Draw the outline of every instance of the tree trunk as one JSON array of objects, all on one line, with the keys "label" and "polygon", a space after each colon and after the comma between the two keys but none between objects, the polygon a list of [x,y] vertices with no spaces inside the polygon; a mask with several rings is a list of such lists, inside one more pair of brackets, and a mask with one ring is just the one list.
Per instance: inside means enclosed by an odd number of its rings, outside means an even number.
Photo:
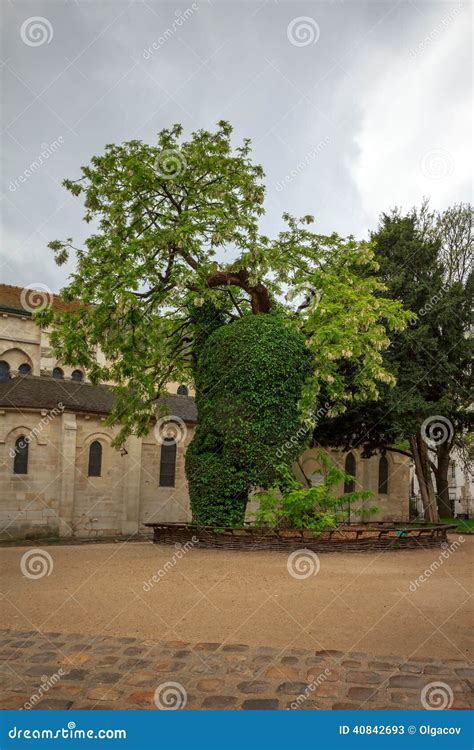
[{"label": "tree trunk", "polygon": [[427,445],[419,433],[410,437],[410,444],[415,464],[416,473],[420,489],[425,518],[427,522],[438,522],[438,514],[428,455],[428,449]]},{"label": "tree trunk", "polygon": [[451,442],[446,442],[436,446],[437,464],[434,473],[435,477],[437,494],[437,505],[440,518],[451,518],[453,513],[449,497],[449,481],[448,477],[450,462],[450,452]]},{"label": "tree trunk", "polygon": [[270,312],[271,306],[270,296],[266,287],[261,283],[252,286],[249,281],[249,273],[245,268],[237,271],[221,271],[211,274],[207,279],[207,285],[211,288],[230,286],[237,286],[241,288],[249,294],[251,303],[252,311],[255,314]]}]

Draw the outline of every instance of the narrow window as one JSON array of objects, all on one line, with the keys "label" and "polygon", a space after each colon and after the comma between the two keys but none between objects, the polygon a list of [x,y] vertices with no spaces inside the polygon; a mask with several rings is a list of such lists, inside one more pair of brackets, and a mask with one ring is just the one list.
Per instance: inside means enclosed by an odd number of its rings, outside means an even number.
[{"label": "narrow window", "polygon": [[81,382],[83,379],[83,373],[81,370],[77,369],[72,372],[71,377],[72,380],[77,382]]},{"label": "narrow window", "polygon": [[0,361],[0,381],[7,381],[10,377],[10,368],[9,364],[5,361]]},{"label": "narrow window", "polygon": [[345,481],[344,486],[344,493],[348,493],[356,491],[355,490],[356,461],[352,453],[349,453],[345,460],[345,474],[351,475],[352,479]]},{"label": "narrow window", "polygon": [[62,369],[58,367],[55,367],[52,372],[52,375],[54,379],[62,379],[64,378],[64,374]]},{"label": "narrow window", "polygon": [[451,477],[454,478],[456,477],[456,465],[454,461],[452,461],[451,464]]},{"label": "narrow window", "polygon": [[378,488],[379,494],[388,494],[388,461],[386,456],[381,456],[379,462]]},{"label": "narrow window", "polygon": [[179,395],[183,395],[187,396],[188,394],[188,388],[184,385],[182,384],[178,386],[177,393]]},{"label": "narrow window", "polygon": [[101,442],[95,441],[90,444],[89,453],[88,476],[99,477],[101,476],[102,450]]},{"label": "narrow window", "polygon": [[15,442],[15,451],[13,469],[13,474],[27,474],[28,466],[28,443],[26,440],[25,436],[20,436]]},{"label": "narrow window", "polygon": [[160,468],[160,475],[159,484],[163,487],[175,487],[176,459],[176,442],[164,442],[161,447]]},{"label": "narrow window", "polygon": [[31,373],[31,367],[28,363],[24,363],[19,366],[18,371],[20,375],[25,376],[30,375]]}]

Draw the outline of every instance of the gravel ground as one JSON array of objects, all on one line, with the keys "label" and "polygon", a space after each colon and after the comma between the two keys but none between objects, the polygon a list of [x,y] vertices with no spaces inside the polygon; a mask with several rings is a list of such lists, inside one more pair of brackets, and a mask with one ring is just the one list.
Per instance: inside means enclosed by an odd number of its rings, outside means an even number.
[{"label": "gravel ground", "polygon": [[[474,537],[466,537],[457,549],[443,560],[442,549],[380,553],[320,554],[320,572],[305,579],[295,579],[287,570],[287,554],[274,552],[232,552],[192,549],[178,559],[175,548],[144,543],[53,546],[41,548],[51,556],[53,566],[46,558],[49,574],[35,579],[21,573],[21,560],[32,547],[1,548],[0,583],[3,594],[0,627],[4,628],[137,637],[154,639],[238,643],[279,647],[329,649],[408,657],[472,658],[472,556]],[[415,585],[418,578],[432,566],[432,571],[421,585]],[[24,569],[28,572],[28,561],[24,559]]]}]

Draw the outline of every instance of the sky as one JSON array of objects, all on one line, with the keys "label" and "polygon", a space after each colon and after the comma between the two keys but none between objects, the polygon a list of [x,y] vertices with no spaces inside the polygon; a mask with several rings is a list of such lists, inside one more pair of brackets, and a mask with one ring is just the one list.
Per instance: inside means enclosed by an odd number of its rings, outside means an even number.
[{"label": "sky", "polygon": [[232,122],[234,143],[251,138],[255,162],[263,165],[267,190],[262,230],[273,236],[283,228],[282,213],[315,215],[314,231],[367,238],[382,212],[396,206],[407,209],[429,196],[433,208],[440,210],[458,201],[472,201],[472,5],[468,2],[431,2],[427,0],[329,0],[322,2],[200,0],[179,2],[106,0],[2,0],[1,15],[1,209],[0,282],[23,286],[37,286],[59,292],[74,264],[56,267],[48,241],[70,237],[80,246],[90,229],[82,220],[83,205],[60,185],[63,179],[80,177],[80,167],[102,152],[106,144],[138,139],[153,143],[159,130],[179,121],[186,135],[199,128],[212,129],[221,118]]}]

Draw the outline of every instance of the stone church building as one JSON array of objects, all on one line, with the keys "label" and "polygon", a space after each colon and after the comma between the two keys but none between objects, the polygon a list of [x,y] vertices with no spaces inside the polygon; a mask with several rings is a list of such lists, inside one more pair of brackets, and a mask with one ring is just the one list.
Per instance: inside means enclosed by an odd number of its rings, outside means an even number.
[{"label": "stone church building", "polygon": [[[111,446],[117,429],[106,426],[105,421],[113,405],[113,391],[109,385],[92,386],[86,373],[57,361],[49,344],[48,334],[36,325],[22,288],[0,284],[0,539],[6,541],[62,537],[92,538],[130,535],[146,532],[143,523],[155,521],[190,521],[189,503],[184,467],[184,455],[197,422],[194,400],[184,385],[169,384],[169,395],[161,400],[170,416],[164,419],[175,425],[175,442],[164,441],[156,424],[145,437],[130,436],[122,450]],[[408,520],[409,486],[409,466],[406,458],[395,453],[363,460],[357,451],[346,454],[334,449],[331,457],[355,477],[354,489],[371,489],[374,494],[369,503],[381,510],[372,520]],[[317,481],[317,464],[314,450],[307,450],[299,461],[305,474]],[[59,297],[51,295],[50,303],[63,310],[65,305]]]}]

